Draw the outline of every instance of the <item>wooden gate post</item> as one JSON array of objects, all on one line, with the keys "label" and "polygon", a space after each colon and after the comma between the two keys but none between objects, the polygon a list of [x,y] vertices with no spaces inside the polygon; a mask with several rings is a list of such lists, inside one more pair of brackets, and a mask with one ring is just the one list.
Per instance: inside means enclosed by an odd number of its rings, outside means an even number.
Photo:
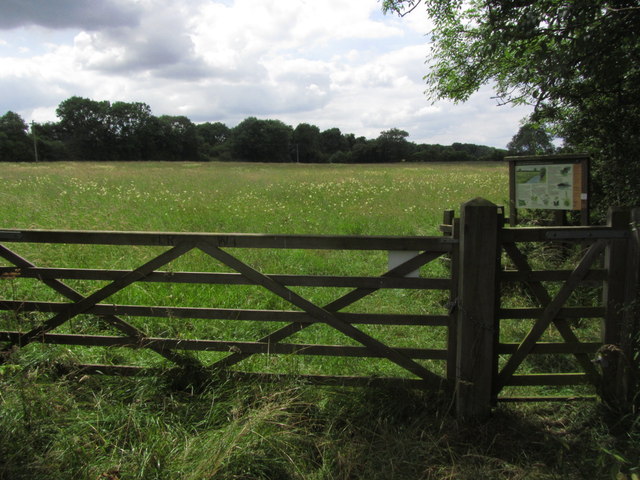
[{"label": "wooden gate post", "polygon": [[[628,244],[627,238],[611,239],[605,251],[605,267],[608,273],[603,290],[603,301],[606,311],[603,319],[601,333],[603,345],[599,352],[598,358],[602,372],[602,381],[600,387],[600,394],[603,401],[613,407],[621,407],[624,403],[624,395],[621,390],[623,382],[623,362],[621,346],[621,329],[623,322],[625,303]],[[630,216],[629,210],[622,208],[610,208],[608,212],[608,226],[614,229],[623,230],[629,228]]]},{"label": "wooden gate post", "polygon": [[496,314],[498,301],[497,276],[500,249],[499,232],[503,223],[498,213],[498,207],[489,201],[481,198],[476,198],[461,205],[458,299],[456,393],[456,412],[459,419],[482,419],[489,416],[493,400],[493,383],[497,365],[495,350],[498,332]]},{"label": "wooden gate post", "polygon": [[623,324],[620,332],[622,353],[624,361],[624,370],[622,390],[626,403],[630,406],[635,404],[636,408],[640,407],[640,399],[637,393],[640,389],[640,378],[638,378],[638,360],[635,354],[640,342],[640,207],[636,207],[631,210],[630,221],[630,236],[627,257],[627,272],[625,286],[625,307],[623,315]]},{"label": "wooden gate post", "polygon": [[615,408],[627,408],[633,400],[635,385],[634,370],[632,366],[634,337],[638,332],[638,288],[639,250],[637,224],[640,219],[640,209],[631,210],[619,208],[611,208],[608,213],[608,226],[621,230],[630,229],[629,239],[612,239],[605,253],[605,267],[609,274],[603,290],[603,296],[606,312],[602,327],[602,340],[604,345],[601,349],[598,357],[602,372],[601,397],[606,403]]}]

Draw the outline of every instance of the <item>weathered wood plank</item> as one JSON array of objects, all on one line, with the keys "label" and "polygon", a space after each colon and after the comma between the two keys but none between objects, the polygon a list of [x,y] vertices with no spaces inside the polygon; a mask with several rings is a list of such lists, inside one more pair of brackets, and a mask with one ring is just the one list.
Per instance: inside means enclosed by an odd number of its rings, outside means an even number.
[{"label": "weathered wood plank", "polygon": [[459,270],[457,340],[456,410],[458,418],[464,419],[488,417],[492,403],[492,389],[496,358],[494,347],[497,342],[497,322],[495,315],[497,304],[497,276],[499,257],[499,228],[503,227],[496,205],[484,199],[474,199],[461,206],[460,235],[460,266]]},{"label": "weathered wood plank", "polygon": [[[130,316],[185,319],[226,320],[275,322],[296,322],[308,324],[317,323],[317,319],[304,312],[279,310],[260,310],[159,306],[149,306],[106,304],[98,304],[88,309],[84,313],[100,316],[113,315],[117,314]],[[449,316],[443,315],[380,314],[356,313],[334,313],[337,317],[346,322],[356,324],[447,327]],[[41,302],[0,300],[0,310],[8,310],[18,312],[35,312],[58,313],[65,311],[71,304],[59,302]]]},{"label": "weathered wood plank", "polygon": [[[531,271],[531,267],[525,255],[519,250],[515,244],[509,243],[505,243],[503,247],[513,262],[520,271],[526,272]],[[567,343],[580,344],[579,340],[561,313],[564,309],[560,308],[556,317],[553,321],[554,324],[563,338]],[[550,294],[544,285],[538,281],[528,281],[526,284],[540,304],[546,308],[552,301]],[[575,357],[595,385],[599,382],[599,375],[589,357],[585,354],[577,353]],[[584,273],[583,278],[587,276],[591,270],[590,269]],[[541,312],[537,318],[541,318],[544,312]],[[576,277],[573,281],[578,281],[579,285],[579,281]],[[589,313],[588,309],[587,311],[582,313]]]},{"label": "weathered wood plank", "polygon": [[628,260],[625,281],[625,306],[620,333],[620,345],[622,352],[619,364],[619,377],[622,381],[618,385],[618,396],[622,402],[626,403],[625,407],[631,405],[638,390],[639,382],[637,371],[631,362],[624,360],[633,358],[637,348],[637,340],[640,336],[640,206],[630,210],[630,227],[631,235],[629,241],[627,255]]},{"label": "weathered wood plank", "polygon": [[[606,311],[604,307],[564,307],[559,310],[558,318],[598,318],[603,317]],[[543,308],[502,308],[498,310],[498,319],[533,319],[538,318],[543,314],[544,310]]]},{"label": "weathered wood plank", "polygon": [[526,242],[546,242],[555,240],[559,241],[580,240],[595,240],[617,238],[627,238],[630,232],[623,230],[618,230],[605,226],[575,226],[573,227],[548,227],[544,228],[536,227],[510,228],[505,228],[502,233],[502,241],[511,243]]},{"label": "weathered wood plank", "polygon": [[[408,260],[383,274],[382,277],[402,277],[433,260],[440,257],[440,253],[425,252],[413,258]],[[335,314],[340,310],[352,304],[378,290],[375,289],[358,288],[327,304],[323,308]],[[293,322],[263,337],[258,341],[268,343],[276,343],[296,333],[305,328],[309,324],[305,324],[298,322]],[[248,357],[248,354],[234,353],[214,364],[219,368],[227,368],[238,363]]]},{"label": "weathered wood plank", "polygon": [[[602,341],[606,344],[618,345],[620,341],[619,328],[622,322],[625,299],[625,288],[628,246],[626,239],[615,239],[608,242],[605,252],[605,268],[609,273],[603,289],[603,300],[606,310],[602,325]],[[630,210],[619,208],[610,208],[608,214],[608,226],[618,229],[628,227],[630,219]]]},{"label": "weathered wood plank", "polygon": [[[139,348],[150,348],[195,351],[208,351],[223,352],[236,351],[254,354],[275,354],[315,356],[329,356],[379,358],[386,358],[383,354],[373,352],[365,347],[353,346],[310,344],[288,344],[284,343],[270,344],[256,342],[166,338],[149,337],[145,338],[95,335],[61,334],[46,333],[39,336],[33,341],[38,343],[86,346]],[[426,360],[446,360],[446,350],[438,349],[425,349],[398,347],[393,348],[410,358]],[[8,331],[0,331],[0,339],[18,343],[24,332]]]},{"label": "weathered wood plank", "polygon": [[[499,273],[501,282],[527,282],[531,281],[535,282],[550,281],[566,281],[572,272],[569,270],[558,270],[522,271],[506,270]],[[584,281],[604,281],[607,277],[607,273],[606,269],[593,269],[585,276]]]},{"label": "weathered wood plank", "polygon": [[[294,286],[393,289],[427,289],[448,290],[451,286],[451,280],[444,278],[423,278],[363,277],[307,275],[288,275],[266,274],[283,285]],[[113,281],[130,272],[126,270],[56,268],[30,268],[0,267],[0,276],[5,275],[14,278],[65,279],[107,281]],[[180,272],[171,272],[157,271],[138,281],[141,282],[203,284],[251,285],[253,283],[240,274],[236,273]]]},{"label": "weathered wood plank", "polygon": [[[530,354],[575,354],[579,353],[584,354],[595,354],[602,345],[600,342],[582,342],[580,343],[537,343],[530,352]],[[517,351],[519,344],[517,343],[500,343],[497,347],[497,354],[511,354]]]},{"label": "weathered wood plank", "polygon": [[[624,324],[625,310],[631,307],[627,303],[627,272],[630,260],[628,256],[629,250],[629,239],[614,239],[609,242],[605,251],[605,267],[608,271],[608,277],[603,289],[603,302],[607,310],[602,320],[601,337],[604,344],[612,347],[607,347],[605,361],[601,362],[602,378],[600,393],[603,400],[610,406],[616,408],[625,405],[627,401],[624,391],[626,380],[624,376],[625,365],[629,360],[622,358],[621,339],[621,328]],[[609,208],[607,223],[611,228],[629,228],[631,212],[627,209],[619,208]]]},{"label": "weathered wood plank", "polygon": [[[458,324],[458,319],[457,304],[459,300],[459,287],[460,281],[459,277],[460,261],[460,250],[459,245],[454,248],[450,254],[450,264],[451,280],[452,286],[449,295],[449,302],[448,306],[449,312],[449,326],[447,334],[447,348],[448,352],[447,367],[447,378],[451,384],[455,384],[457,372],[457,346],[458,336],[457,332]],[[460,240],[460,218],[451,218],[452,226],[452,230],[451,234],[452,238]]]},{"label": "weathered wood plank", "polygon": [[589,376],[583,373],[566,373],[562,374],[540,374],[518,375],[513,375],[509,380],[507,384],[509,386],[559,386],[582,385],[591,383]]},{"label": "weathered wood plank", "polygon": [[206,243],[216,247],[241,248],[305,249],[358,250],[415,250],[441,252],[449,252],[456,241],[446,237],[400,236],[343,236],[297,235],[197,233],[137,232],[44,230],[31,229],[29,230],[0,230],[0,241],[11,242],[117,245],[158,246],[173,246],[183,243]]}]

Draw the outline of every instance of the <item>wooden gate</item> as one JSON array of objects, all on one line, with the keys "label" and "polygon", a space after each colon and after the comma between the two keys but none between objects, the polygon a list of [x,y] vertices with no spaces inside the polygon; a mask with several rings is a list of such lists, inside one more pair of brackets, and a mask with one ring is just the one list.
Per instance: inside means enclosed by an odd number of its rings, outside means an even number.
[{"label": "wooden gate", "polygon": [[[576,395],[553,396],[546,392],[541,397],[514,393],[520,387],[553,387],[589,385],[607,401],[616,403],[628,401],[633,335],[638,333],[638,230],[640,210],[611,209],[607,226],[587,227],[505,228],[502,209],[480,198],[463,205],[460,223],[460,288],[458,300],[458,370],[456,378],[456,395],[458,415],[462,417],[485,416],[497,401],[565,400]],[[575,362],[547,362],[550,371],[544,372],[545,362],[536,362],[531,356],[575,357]],[[532,264],[533,259],[539,263],[546,256],[556,268]],[[536,255],[529,256],[524,249],[537,250]],[[591,291],[586,294],[577,291],[585,288]]]},{"label": "wooden gate", "polygon": [[[628,363],[633,354],[631,339],[638,330],[637,305],[640,209],[611,211],[607,227],[506,228],[502,209],[481,198],[463,204],[459,220],[447,213],[442,237],[393,237],[101,232],[82,232],[43,230],[0,230],[1,275],[5,286],[28,280],[41,282],[58,295],[57,299],[24,298],[24,292],[14,288],[12,297],[0,299],[0,310],[9,311],[1,319],[13,319],[18,328],[0,330],[0,361],[6,361],[13,350],[35,342],[93,347],[126,347],[153,352],[179,367],[193,369],[280,378],[283,372],[248,372],[237,365],[256,354],[378,358],[399,366],[402,374],[384,378],[368,375],[295,374],[300,378],[320,384],[365,385],[396,382],[418,387],[453,391],[459,418],[487,416],[495,402],[567,399],[563,396],[516,394],[519,388],[589,385],[609,402],[625,401],[629,391]],[[135,305],[113,302],[114,295],[140,282],[261,287],[291,307],[270,309],[228,308],[212,305],[182,307],[169,299],[164,305]],[[373,255],[371,262],[378,262],[390,251],[416,252],[398,266],[379,268],[379,275],[271,274],[242,258],[242,251],[357,251]],[[120,269],[37,264],[17,251],[22,244],[30,255],[42,256],[37,246],[47,244],[81,247],[111,246],[154,249],[154,254],[134,268]],[[253,341],[148,334],[133,318],[167,318],[170,325],[185,319],[239,322],[252,321],[268,327]],[[361,300],[388,289],[406,291],[440,290],[446,293],[439,311],[414,313],[356,310]],[[411,338],[410,327],[442,328],[446,331],[442,345],[397,345],[392,338],[374,334],[364,328],[377,325],[407,328],[403,338]],[[287,339],[315,324],[327,325],[352,344],[284,343]],[[227,271],[173,271],[166,266],[194,251]],[[142,365],[123,364],[113,361],[107,364],[76,364],[86,372],[136,374],[155,371]],[[86,314],[120,335],[75,332],[72,320]],[[445,255],[449,257],[448,275],[415,277],[408,275]],[[303,288],[348,289],[329,302],[320,303],[303,294]],[[565,363],[569,372],[555,366],[547,372],[533,359],[539,355],[572,357],[576,361]],[[535,264],[542,256],[537,245],[558,253],[554,268]],[[214,361],[203,365],[190,351],[221,352]],[[49,315],[26,327],[23,321],[31,311]],[[583,325],[599,322],[597,338],[585,336]],[[104,282],[99,288],[79,290],[82,282]],[[575,294],[586,286],[596,290],[582,298]],[[526,251],[537,248],[539,253],[530,257]],[[566,261],[577,258],[569,269]]]},{"label": "wooden gate", "polygon": [[[370,384],[382,381],[394,381],[433,388],[445,388],[455,371],[452,363],[436,374],[422,364],[421,360],[453,361],[445,348],[398,348],[364,331],[355,325],[380,325],[450,327],[453,317],[447,313],[422,314],[354,312],[356,302],[382,289],[425,290],[444,290],[451,300],[456,285],[452,278],[410,278],[405,276],[446,254],[453,254],[457,239],[442,237],[385,237],[158,233],[20,230],[0,231],[0,255],[6,261],[0,272],[4,280],[14,282],[37,278],[67,301],[48,301],[20,298],[5,298],[0,301],[0,309],[10,311],[19,319],[28,312],[43,312],[51,315],[31,328],[0,331],[0,341],[7,342],[1,349],[5,356],[14,349],[35,342],[84,346],[125,347],[150,350],[181,367],[207,367],[213,370],[227,370],[254,354],[286,354],[383,358],[401,367],[409,374],[385,379],[351,376],[321,375],[300,375],[310,381],[319,383]],[[355,276],[267,274],[239,258],[246,249],[277,250],[355,250],[375,253],[393,251],[417,252],[410,259],[375,276]],[[263,310],[240,308],[218,308],[208,305],[195,308],[176,305],[128,305],[111,302],[114,295],[138,282],[185,283],[203,285],[253,285],[262,287],[292,306],[291,310]],[[55,244],[89,246],[163,247],[162,251],[135,268],[120,270],[37,265],[17,252],[19,244]],[[133,317],[184,319],[248,321],[285,324],[252,341],[160,337],[151,336],[131,321]],[[359,345],[322,345],[283,343],[285,339],[318,322],[328,325]],[[198,251],[227,272],[195,272],[162,270],[191,251]],[[70,321],[80,315],[90,315],[120,332],[119,336],[75,333]],[[350,288],[348,292],[324,305],[314,303],[291,287],[309,287]],[[144,368],[134,365],[100,364],[75,365],[87,372],[126,374],[144,373]],[[192,355],[184,355],[189,351],[228,352],[208,365],[203,365]],[[109,282],[87,294],[71,286],[69,282]]]}]

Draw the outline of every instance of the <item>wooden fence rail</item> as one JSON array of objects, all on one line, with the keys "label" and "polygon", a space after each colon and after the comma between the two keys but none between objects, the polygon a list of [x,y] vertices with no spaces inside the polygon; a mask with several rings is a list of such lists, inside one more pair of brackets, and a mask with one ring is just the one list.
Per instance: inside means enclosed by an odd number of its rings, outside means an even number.
[{"label": "wooden fence rail", "polygon": [[[612,210],[608,226],[592,227],[505,228],[504,210],[485,200],[476,199],[462,205],[459,219],[450,211],[445,212],[441,237],[277,235],[36,230],[0,230],[0,278],[5,281],[40,281],[65,300],[0,297],[0,309],[11,313],[6,318],[18,318],[39,311],[38,324],[29,328],[0,330],[0,361],[6,361],[12,351],[34,342],[92,347],[127,348],[152,351],[183,369],[203,367],[190,352],[220,352],[206,370],[242,373],[237,365],[253,355],[294,355],[384,359],[400,367],[406,374],[392,378],[343,375],[300,375],[312,383],[366,385],[383,382],[447,390],[454,395],[459,418],[485,417],[497,401],[530,401],[550,398],[513,395],[514,389],[533,386],[591,385],[606,401],[619,402],[628,398],[630,375],[623,358],[631,358],[633,344],[629,339],[638,332],[638,319],[631,307],[637,304],[639,240],[637,230],[631,227],[640,221],[640,210]],[[265,273],[240,258],[247,249],[397,251],[415,252],[408,259],[376,276]],[[285,309],[222,308],[218,306],[138,305],[111,303],[115,294],[136,283],[154,283],[261,287],[292,307]],[[94,245],[152,247],[153,256],[132,269],[115,269],[38,265],[18,253],[21,244],[29,244],[25,251],[34,252],[34,244]],[[252,341],[211,338],[174,338],[148,334],[130,318],[194,319],[257,322],[274,329]],[[414,314],[358,311],[357,302],[376,292],[388,289],[444,291],[448,297],[448,311]],[[364,325],[446,328],[445,348],[420,345],[399,347],[365,332]],[[328,345],[285,341],[314,323],[327,325],[356,345]],[[572,356],[577,371],[526,373],[530,354]],[[531,245],[558,246],[568,253],[564,261],[582,251],[570,267],[565,261],[549,266],[534,265],[527,252]],[[166,265],[194,251],[227,270],[222,272],[169,271]],[[70,321],[80,315],[93,315],[121,335],[74,332]],[[328,304],[319,304],[302,295],[296,287],[350,289]],[[78,365],[86,371],[127,375],[158,371],[133,365],[85,365]],[[444,278],[413,277],[409,274],[446,255],[450,274]],[[600,318],[601,338],[584,338],[576,323]],[[577,289],[593,286],[602,300],[582,305],[574,299]],[[528,324],[520,339],[503,337],[507,323],[519,325]],[[520,288],[526,301],[507,304],[504,290]],[[102,282],[88,295],[72,287],[85,282]],[[283,374],[243,373],[264,379],[281,378]],[[434,370],[429,362],[445,363],[444,369]]]}]

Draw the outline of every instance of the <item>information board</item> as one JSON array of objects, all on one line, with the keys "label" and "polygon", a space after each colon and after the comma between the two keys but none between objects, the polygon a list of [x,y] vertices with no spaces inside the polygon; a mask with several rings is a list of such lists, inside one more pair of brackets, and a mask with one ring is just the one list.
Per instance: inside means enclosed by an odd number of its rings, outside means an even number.
[{"label": "information board", "polygon": [[517,209],[572,210],[578,210],[584,212],[588,222],[588,178],[589,156],[582,154],[570,154],[566,155],[553,155],[518,157],[507,157],[509,164],[511,216],[512,224],[517,220]]},{"label": "information board", "polygon": [[561,210],[580,210],[581,165],[577,164],[534,164],[530,165],[515,165],[515,183],[516,189],[515,196],[517,208],[556,209]]}]

